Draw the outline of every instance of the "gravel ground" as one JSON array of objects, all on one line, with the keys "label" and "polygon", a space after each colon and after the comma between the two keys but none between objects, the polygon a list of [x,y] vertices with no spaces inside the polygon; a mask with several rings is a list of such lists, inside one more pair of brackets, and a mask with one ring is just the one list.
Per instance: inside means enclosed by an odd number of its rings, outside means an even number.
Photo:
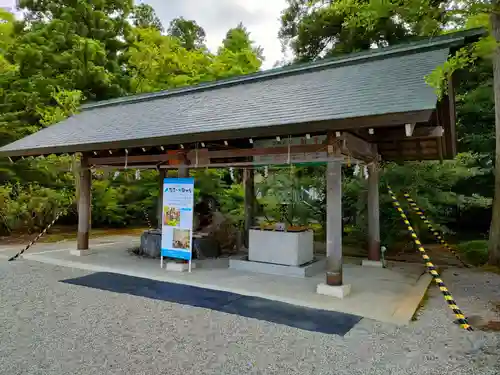
[{"label": "gravel ground", "polygon": [[[364,319],[344,337],[315,333],[213,311],[60,283],[58,280],[85,275],[86,271],[54,266],[24,260],[11,263],[0,261],[0,273],[3,277],[0,286],[0,374],[72,374],[236,374],[384,374],[478,374],[500,374],[500,333],[475,332],[467,333],[451,323],[454,318],[436,288],[431,289],[428,300],[417,321],[408,327],[397,327]],[[500,302],[500,275],[450,269],[442,276],[462,309],[470,315],[492,310],[489,301]]]}]

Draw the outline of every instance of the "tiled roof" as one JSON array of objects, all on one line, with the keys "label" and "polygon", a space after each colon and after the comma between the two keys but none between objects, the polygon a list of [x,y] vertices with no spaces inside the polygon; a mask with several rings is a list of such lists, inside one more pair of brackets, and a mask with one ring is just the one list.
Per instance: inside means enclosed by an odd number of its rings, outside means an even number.
[{"label": "tiled roof", "polygon": [[464,43],[465,33],[456,33],[425,41],[346,56],[341,58],[269,71],[227,80],[180,89],[116,99],[84,106],[82,112],[50,127],[1,148],[0,155],[13,156],[25,154],[57,152],[82,151],[94,146],[98,149],[113,148],[113,143],[136,142],[136,146],[142,146],[141,140],[161,139],[163,144],[168,144],[168,137],[184,135],[188,141],[202,141],[193,137],[220,131],[234,131],[326,120],[333,120],[385,114],[435,109],[437,98],[433,89],[426,84],[424,78],[438,66],[445,62],[451,48]]}]

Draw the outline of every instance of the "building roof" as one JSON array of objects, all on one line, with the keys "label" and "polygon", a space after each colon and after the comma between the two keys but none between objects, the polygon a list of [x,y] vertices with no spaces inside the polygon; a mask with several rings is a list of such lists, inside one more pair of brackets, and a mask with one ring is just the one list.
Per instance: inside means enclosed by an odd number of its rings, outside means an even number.
[{"label": "building roof", "polygon": [[355,119],[345,130],[363,125],[363,118],[392,114],[413,114],[416,123],[428,121],[437,104],[435,91],[425,83],[425,76],[446,61],[451,49],[467,43],[467,38],[478,37],[483,31],[473,30],[468,32],[454,33],[414,43],[400,45],[313,63],[272,70],[226,80],[202,84],[191,87],[133,96],[85,105],[80,113],[50,127],[0,148],[0,156],[38,155],[52,153],[80,152],[128,147],[142,147],[241,137],[260,137],[280,133],[284,135],[309,131],[311,124],[324,124],[324,129],[318,125],[313,130],[328,130],[336,120]]}]

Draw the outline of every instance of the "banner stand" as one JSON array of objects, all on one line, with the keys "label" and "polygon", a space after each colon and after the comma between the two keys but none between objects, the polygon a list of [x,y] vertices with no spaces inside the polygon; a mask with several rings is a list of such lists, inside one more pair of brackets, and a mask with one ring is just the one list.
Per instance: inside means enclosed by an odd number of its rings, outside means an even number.
[{"label": "banner stand", "polygon": [[194,178],[165,178],[163,185],[162,229],[160,265],[163,269],[163,257],[181,259],[188,261],[188,271],[192,272],[192,251],[193,229],[194,203]]}]

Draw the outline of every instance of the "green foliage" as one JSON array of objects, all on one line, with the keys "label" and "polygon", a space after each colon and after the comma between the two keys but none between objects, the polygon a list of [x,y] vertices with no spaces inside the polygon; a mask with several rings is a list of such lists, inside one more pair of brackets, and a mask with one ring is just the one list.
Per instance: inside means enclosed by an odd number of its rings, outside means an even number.
[{"label": "green foliage", "polygon": [[59,90],[54,92],[52,96],[56,104],[55,106],[42,107],[38,106],[36,110],[40,117],[40,125],[47,126],[52,125],[65,119],[72,114],[76,113],[82,101],[82,93],[78,90]]},{"label": "green foliage", "polygon": [[315,167],[289,167],[277,168],[269,171],[267,177],[263,177],[256,185],[259,198],[260,214],[272,221],[281,221],[284,212],[285,220],[295,225],[307,225],[313,223],[318,223],[323,227],[326,212],[325,209],[325,170],[324,166],[319,166]]},{"label": "green foliage", "polygon": [[174,37],[180,42],[181,46],[189,51],[197,49],[201,49],[205,47],[206,34],[203,28],[198,25],[195,20],[187,20],[182,17],[175,19],[171,21],[168,31],[168,35]]},{"label": "green foliage", "polygon": [[[81,101],[96,101],[125,95],[173,88],[258,71],[263,58],[253,46],[244,27],[240,24],[238,32],[229,31],[227,40],[238,40],[239,47],[229,50],[222,46],[216,55],[209,52],[204,45],[205,32],[195,21],[179,18],[172,22],[166,36],[161,34],[162,26],[153,9],[147,5],[133,6],[133,0],[101,0],[97,1],[75,0],[23,0],[19,3],[25,13],[22,21],[15,21],[11,14],[0,10],[0,145],[8,143],[58,122],[77,112]],[[43,217],[52,218],[56,211],[74,200],[78,160],[65,156],[21,160],[12,165],[8,160],[0,159],[0,183],[3,183],[0,233],[15,230],[35,230],[42,222],[26,220],[20,210],[40,212]],[[155,218],[158,192],[158,175],[156,171],[143,172],[141,180],[135,180],[134,171],[123,171],[115,180],[102,171],[95,171],[92,196],[92,226],[120,226],[145,223],[143,206],[151,219]],[[217,186],[218,196],[223,202],[223,210],[237,222],[242,219],[242,192],[241,185]],[[211,179],[220,180],[222,175],[217,174],[202,180],[204,184]],[[36,200],[38,195],[45,200],[43,206]],[[69,224],[75,220],[74,215],[68,218]],[[25,197],[33,195],[32,203]]]},{"label": "green foliage", "polygon": [[435,89],[436,94],[440,99],[448,87],[448,82],[454,72],[467,67],[473,64],[477,57],[472,48],[468,46],[460,49],[442,65],[437,67],[434,71],[427,76],[425,78],[427,84]]},{"label": "green foliage", "polygon": [[241,184],[235,183],[230,185],[225,182],[227,171],[219,169],[204,169],[192,171],[192,175],[195,179],[195,203],[204,197],[213,197],[219,202],[221,211],[226,217],[236,225],[242,225],[244,218],[244,190]]},{"label": "green foliage", "polygon": [[14,231],[22,230],[30,232],[43,229],[54,219],[56,214],[60,212],[67,213],[73,198],[72,192],[65,190],[57,190],[41,186],[37,184],[23,185],[17,183],[13,184],[7,184],[0,186],[0,233],[10,233]]},{"label": "green foliage", "polygon": [[[43,0],[22,0],[27,15],[22,22],[15,22],[10,14],[0,11],[0,144],[7,143],[55,123],[76,112],[81,101],[95,101],[124,95],[169,89],[258,71],[262,63],[262,49],[256,45],[243,25],[230,29],[215,54],[205,47],[206,32],[194,21],[181,18],[172,21],[166,35],[162,35],[162,26],[152,7],[145,5],[133,6],[132,0]],[[490,38],[484,38],[469,49],[464,49],[425,79],[440,92],[444,91],[449,74],[456,73],[459,79],[457,103],[459,148],[460,154],[455,161],[387,164],[382,171],[381,192],[381,231],[383,244],[390,247],[408,240],[407,233],[385,190],[385,183],[389,182],[397,193],[409,192],[437,226],[446,233],[460,235],[469,229],[475,237],[487,230],[493,193],[494,122],[493,77],[488,57],[495,45]],[[285,46],[291,47],[296,61],[305,61],[394,44],[459,28],[488,25],[487,9],[472,2],[462,2],[463,9],[448,1],[409,0],[400,1],[360,0],[323,1],[317,0],[287,0],[287,8],[283,11],[280,37]],[[36,230],[49,222],[59,210],[69,209],[68,222],[74,224],[74,189],[77,160],[67,157],[30,158],[11,165],[6,159],[0,161],[0,233],[16,230]],[[124,171],[115,179],[105,171],[95,171],[92,194],[92,221],[94,227],[105,226],[145,225],[143,206],[154,223],[158,192],[158,175],[156,171],[143,171],[140,180],[135,179],[135,170]],[[278,207],[283,200],[289,203],[288,217],[295,223],[308,223],[324,228],[325,216],[325,166],[276,169],[268,172],[270,177],[257,183],[265,213],[271,219],[279,218]],[[222,211],[236,225],[242,224],[244,195],[239,172],[235,171],[235,181],[231,181],[227,171],[217,170],[191,171],[196,180],[196,199],[208,192],[220,202]],[[366,180],[353,176],[353,167],[343,169],[343,206],[346,240],[362,245],[366,239]],[[410,217],[424,239],[432,240],[415,216]],[[313,197],[303,192],[312,188],[317,194]]]},{"label": "green foliage", "polygon": [[488,260],[488,240],[474,240],[472,241],[464,242],[457,244],[457,250],[465,256],[465,260],[469,263],[476,266],[480,266],[485,264]]},{"label": "green foliage", "polygon": [[131,16],[133,25],[139,28],[152,28],[158,30],[159,32],[163,32],[163,26],[160,19],[159,19],[154,10],[150,5],[146,4],[139,4],[133,8]]},{"label": "green foliage", "polygon": [[92,221],[94,226],[115,227],[120,227],[130,225],[145,225],[146,223],[144,212],[145,209],[154,226],[155,224],[157,199],[158,195],[158,173],[155,171],[145,171],[141,173],[141,180],[135,179],[135,170],[122,171],[115,179],[113,176],[107,176],[104,172],[98,173],[92,184]]},{"label": "green foliage", "polygon": [[203,82],[256,72],[260,68],[262,61],[252,48],[252,42],[248,41],[244,43],[242,48],[230,50],[224,47],[220,48],[217,55],[213,55],[204,48],[186,48],[184,43],[174,36],[166,36],[154,29],[140,29],[133,30],[129,39],[130,43],[124,55],[128,69],[130,88],[133,93],[149,92],[197,84]]},{"label": "green foliage", "polygon": [[445,1],[409,0],[399,1],[357,0],[323,1],[319,0],[287,0],[287,7],[282,13],[279,36],[285,46],[291,47],[298,61],[307,61],[319,58],[370,49],[373,45],[382,46],[391,45],[417,36],[438,34],[441,28],[448,20],[444,16],[441,8]]}]

